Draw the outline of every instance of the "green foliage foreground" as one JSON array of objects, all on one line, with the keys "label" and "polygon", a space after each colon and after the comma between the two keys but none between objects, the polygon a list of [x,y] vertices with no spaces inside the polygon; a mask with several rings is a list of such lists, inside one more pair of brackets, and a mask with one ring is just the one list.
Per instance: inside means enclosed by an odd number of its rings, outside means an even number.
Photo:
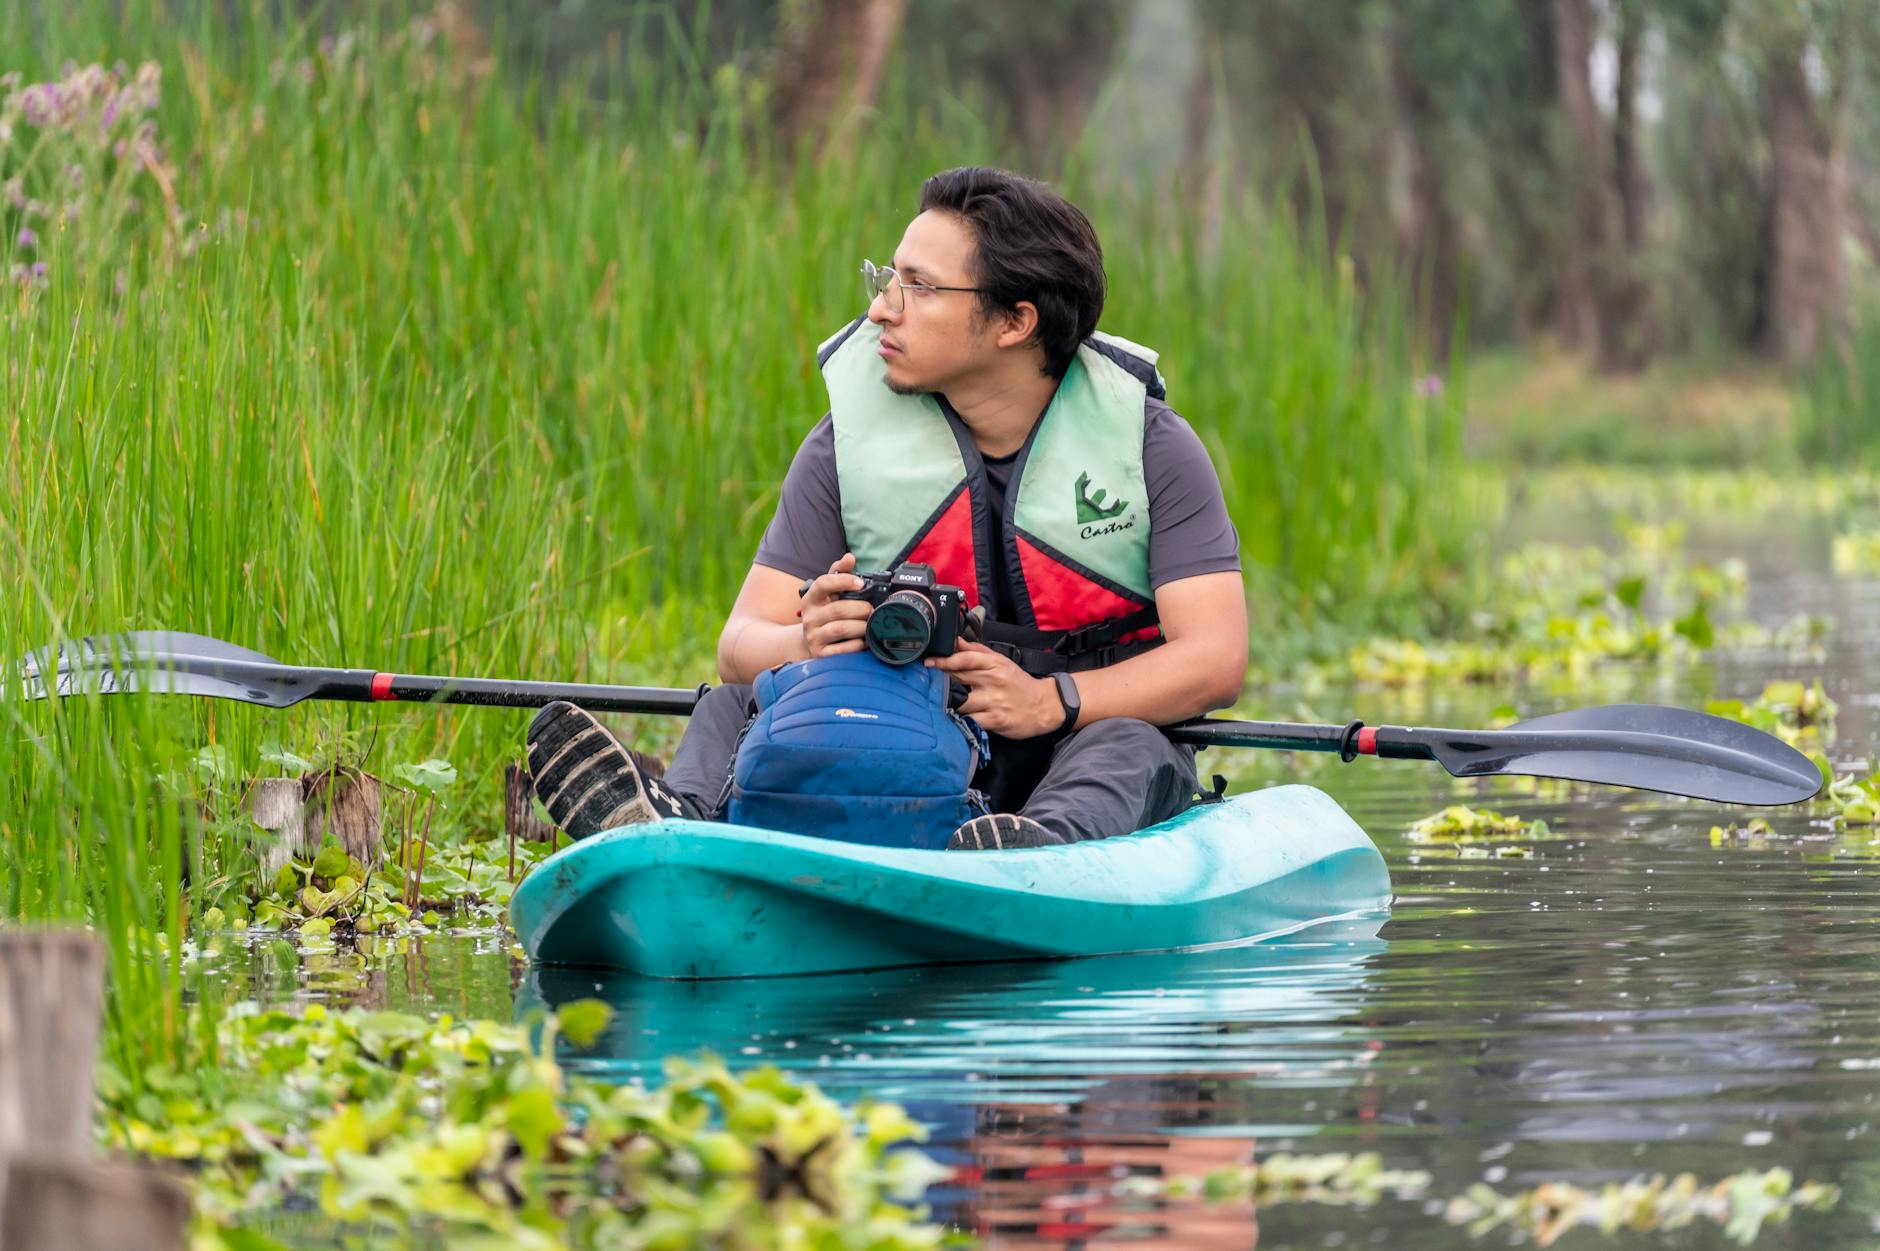
[{"label": "green foliage foreground", "polygon": [[909,1205],[946,1172],[909,1147],[925,1133],[890,1104],[849,1109],[771,1069],[735,1077],[716,1061],[670,1064],[665,1083],[653,1091],[566,1074],[553,1059],[556,1035],[586,1044],[607,1024],[606,1004],[580,1000],[549,1017],[533,1040],[525,1027],[385,1012],[260,1011],[231,1016],[217,1031],[217,1056],[149,1075],[142,1094],[120,1075],[106,1074],[107,1145],[189,1165],[196,1194],[196,1250],[263,1251],[279,1244],[248,1225],[297,1201],[314,1204],[330,1226],[390,1246],[442,1240],[453,1248],[726,1248],[804,1247],[828,1251],[908,1251],[940,1245],[944,1233]]}]

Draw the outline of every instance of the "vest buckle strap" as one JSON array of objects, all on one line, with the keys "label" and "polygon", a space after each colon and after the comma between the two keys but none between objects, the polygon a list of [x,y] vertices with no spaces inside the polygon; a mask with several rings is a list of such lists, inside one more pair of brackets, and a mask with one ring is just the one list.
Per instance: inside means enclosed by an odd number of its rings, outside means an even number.
[{"label": "vest buckle strap", "polygon": [[1115,620],[1105,620],[1063,631],[1048,650],[1063,656],[1075,656],[1083,653],[1107,648],[1114,644],[1118,636]]},{"label": "vest buckle strap", "polygon": [[1113,649],[1125,635],[1159,623],[1159,616],[1154,605],[1150,604],[1125,615],[1098,621],[1063,631],[1050,643],[1049,651],[1064,656],[1078,656],[1086,653]]}]

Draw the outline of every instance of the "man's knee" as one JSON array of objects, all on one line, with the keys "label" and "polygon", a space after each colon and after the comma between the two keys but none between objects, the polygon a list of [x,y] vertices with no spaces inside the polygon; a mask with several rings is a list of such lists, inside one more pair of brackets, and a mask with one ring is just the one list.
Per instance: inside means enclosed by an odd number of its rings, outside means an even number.
[{"label": "man's knee", "polygon": [[725,684],[707,689],[700,698],[692,714],[694,719],[740,721],[748,719],[754,708],[754,686],[747,684]]}]

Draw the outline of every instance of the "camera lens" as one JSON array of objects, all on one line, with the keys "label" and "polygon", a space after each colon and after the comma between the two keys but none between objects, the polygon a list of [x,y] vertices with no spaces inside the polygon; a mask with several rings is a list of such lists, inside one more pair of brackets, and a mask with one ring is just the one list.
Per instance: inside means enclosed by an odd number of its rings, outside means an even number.
[{"label": "camera lens", "polygon": [[876,607],[868,619],[865,632],[865,642],[870,652],[886,663],[893,665],[909,663],[924,654],[932,635],[936,618],[933,603],[920,591],[902,590],[891,593]]}]

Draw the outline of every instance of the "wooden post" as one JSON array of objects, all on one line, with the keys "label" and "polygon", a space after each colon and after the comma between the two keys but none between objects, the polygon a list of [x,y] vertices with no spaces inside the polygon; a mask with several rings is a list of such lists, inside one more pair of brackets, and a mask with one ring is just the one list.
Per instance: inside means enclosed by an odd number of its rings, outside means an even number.
[{"label": "wooden post", "polygon": [[254,823],[274,836],[261,853],[262,872],[270,877],[295,856],[310,858],[317,854],[326,833],[331,832],[348,853],[368,865],[379,863],[383,849],[382,784],[378,778],[360,771],[335,767],[304,778],[261,778],[250,783],[243,802]]},{"label": "wooden post", "polygon": [[88,1155],[92,1152],[93,1074],[102,1004],[103,950],[95,938],[81,931],[20,930],[0,932],[0,1155],[29,1151],[54,1155]]},{"label": "wooden post", "polygon": [[254,780],[244,801],[250,817],[258,827],[275,837],[261,852],[262,873],[270,878],[295,855],[314,855],[318,849],[317,839],[311,849],[306,846],[306,816],[302,782],[297,778],[269,778]]},{"label": "wooden post", "polygon": [[94,1074],[103,989],[103,947],[83,931],[0,929],[0,1251],[95,1251],[182,1251],[190,1205],[186,1189],[156,1170],[101,1162],[93,1156]]}]

